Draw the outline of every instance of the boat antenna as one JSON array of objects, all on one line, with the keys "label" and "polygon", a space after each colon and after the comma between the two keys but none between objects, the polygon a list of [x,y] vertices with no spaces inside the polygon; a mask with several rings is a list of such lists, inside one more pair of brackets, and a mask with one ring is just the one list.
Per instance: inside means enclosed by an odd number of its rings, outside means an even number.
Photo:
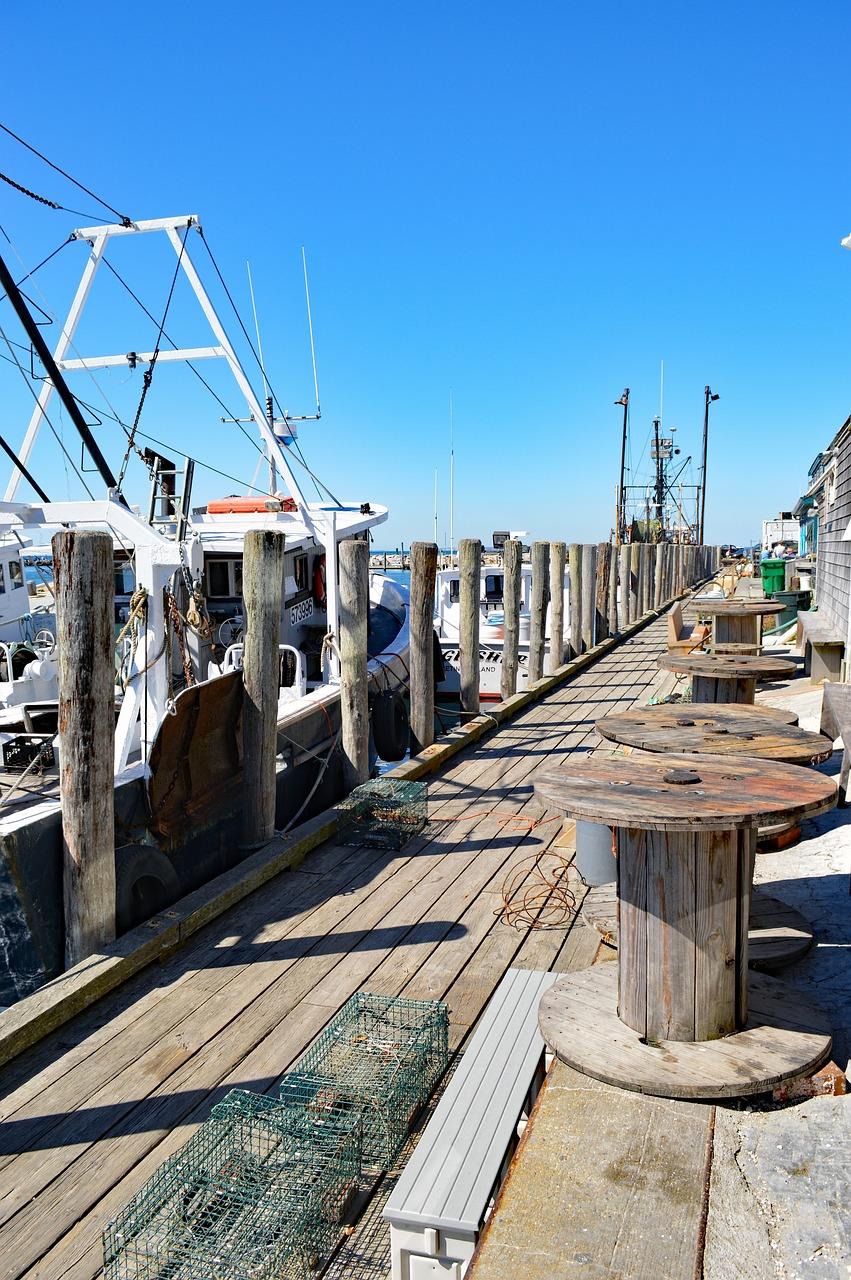
[{"label": "boat antenna", "polygon": [[626,536],[626,505],[624,484],[625,480],[625,467],[628,425],[628,412],[630,389],[626,386],[621,397],[613,403],[623,407],[623,420],[620,465],[620,475],[617,496],[616,545],[620,547]]},{"label": "boat antenna", "polygon": [[[265,370],[265,364],[262,347],[250,262],[247,260],[246,264],[251,302],[259,357],[259,363],[263,381],[266,411],[270,428],[274,433],[274,406]],[[268,446],[265,451],[267,456],[269,468],[269,494],[275,494],[277,487],[277,472],[274,459]]]},{"label": "boat antenna", "polygon": [[315,392],[316,404],[316,416],[318,420],[321,416],[320,400],[313,328],[305,247],[302,245],[302,254],[307,313]]},{"label": "boat antenna", "polygon": [[455,464],[454,457],[454,423],[452,390],[450,388],[449,395],[450,455],[450,468],[449,523],[449,547],[450,559],[454,554],[454,468]]},{"label": "boat antenna", "polygon": [[438,469],[435,467],[434,474],[434,534],[435,542],[438,543]]}]

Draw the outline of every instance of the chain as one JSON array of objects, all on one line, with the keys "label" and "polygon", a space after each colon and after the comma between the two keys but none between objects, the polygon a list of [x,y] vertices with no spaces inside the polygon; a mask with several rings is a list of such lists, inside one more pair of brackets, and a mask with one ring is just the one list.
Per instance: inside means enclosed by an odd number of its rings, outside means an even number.
[{"label": "chain", "polygon": [[167,594],[167,607],[174,634],[177,639],[180,656],[187,687],[191,687],[196,683],[195,676],[185,642],[184,623],[173,592],[169,590]]}]

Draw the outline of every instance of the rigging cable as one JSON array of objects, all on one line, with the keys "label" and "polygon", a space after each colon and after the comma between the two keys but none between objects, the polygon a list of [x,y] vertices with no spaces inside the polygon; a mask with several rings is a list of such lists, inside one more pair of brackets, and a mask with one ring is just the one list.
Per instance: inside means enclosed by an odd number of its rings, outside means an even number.
[{"label": "rigging cable", "polygon": [[142,453],[135,444],[135,438],[148,391],[152,382],[154,370],[159,354],[165,325],[175,288],[191,223],[188,221],[185,227],[180,251],[157,335],[156,342],[149,365],[143,376],[143,385],[133,424],[128,434],[127,447],[119,472],[117,486],[120,492],[132,450],[146,462]]},{"label": "rigging cable", "polygon": [[6,125],[0,122],[0,128],[7,134],[78,188],[116,216],[121,224],[125,226],[131,226],[131,219],[126,215],[122,214],[110,204],[49,159]]},{"label": "rigging cable", "polygon": [[56,202],[46,197],[42,196],[13,179],[5,173],[0,172],[0,180],[27,197],[42,205],[57,211],[63,211],[87,219],[95,216],[69,207]]}]

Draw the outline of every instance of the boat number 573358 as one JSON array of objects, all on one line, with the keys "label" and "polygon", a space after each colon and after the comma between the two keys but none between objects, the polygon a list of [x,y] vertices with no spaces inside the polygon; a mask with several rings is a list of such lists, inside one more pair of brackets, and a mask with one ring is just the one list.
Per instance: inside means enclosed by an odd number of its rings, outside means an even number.
[{"label": "boat number 573358", "polygon": [[314,609],[314,601],[310,597],[291,607],[290,616],[291,625],[294,626],[312,617]]}]

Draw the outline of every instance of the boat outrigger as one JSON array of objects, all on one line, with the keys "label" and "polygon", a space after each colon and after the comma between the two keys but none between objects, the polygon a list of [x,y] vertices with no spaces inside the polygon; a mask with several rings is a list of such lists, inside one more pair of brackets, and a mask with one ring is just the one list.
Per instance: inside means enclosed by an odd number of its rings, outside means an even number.
[{"label": "boat outrigger", "polygon": [[[13,596],[24,560],[47,564],[49,533],[60,526],[106,528],[113,538],[115,557],[116,701],[115,778],[117,925],[123,932],[239,861],[248,852],[240,846],[242,600],[242,542],[248,529],[275,528],[285,535],[280,647],[276,827],[284,830],[342,797],[344,788],[340,740],[338,549],[342,539],[363,538],[387,518],[387,508],[367,501],[307,501],[289,462],[298,420],[262,408],[192,261],[188,238],[202,232],[199,217],[193,215],[79,229],[73,237],[89,245],[88,261],[54,352],[38,346],[22,310],[15,308],[47,372],[0,508],[0,566]],[[269,493],[214,499],[199,509],[191,505],[195,460],[185,456],[180,467],[160,453],[139,449],[129,428],[126,460],[135,451],[150,473],[150,500],[145,515],[130,508],[120,486],[99,450],[81,434],[106,486],[104,498],[75,501],[20,500],[18,492],[52,395],[76,407],[65,377],[75,371],[147,364],[146,381],[158,360],[194,362],[201,359],[225,360],[242,392],[269,468]],[[0,724],[0,768],[10,784],[0,799],[0,1004],[12,1004],[61,970],[63,954],[62,851],[55,735],[57,707],[55,623],[48,594],[42,593],[39,613],[6,618],[0,596]],[[215,343],[207,348],[158,349],[164,326],[153,351],[97,356],[68,356],[83,305],[112,238],[165,234],[212,330]],[[399,730],[398,692],[407,681],[408,617],[406,591],[381,573],[370,574],[369,672],[376,754],[399,759],[408,746]],[[21,299],[4,263],[1,284],[13,303]]]}]

